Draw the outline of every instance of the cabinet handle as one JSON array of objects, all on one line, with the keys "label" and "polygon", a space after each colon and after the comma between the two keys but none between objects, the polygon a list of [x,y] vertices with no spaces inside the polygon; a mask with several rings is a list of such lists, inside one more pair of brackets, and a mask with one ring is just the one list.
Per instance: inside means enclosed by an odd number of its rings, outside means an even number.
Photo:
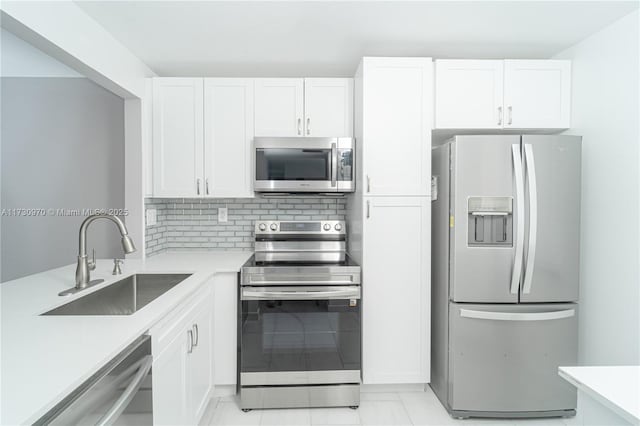
[{"label": "cabinet handle", "polygon": [[193,324],[192,328],[194,336],[194,347],[197,347],[199,342],[199,333],[198,326],[197,324]]},{"label": "cabinet handle", "polygon": [[368,174],[367,177],[367,193],[370,193],[371,191],[371,180]]},{"label": "cabinet handle", "polygon": [[509,106],[508,109],[508,125],[511,125],[512,123],[512,106]]},{"label": "cabinet handle", "polygon": [[502,125],[502,114],[503,116],[502,110],[502,106],[499,106],[498,109],[498,125]]},{"label": "cabinet handle", "polygon": [[206,195],[209,195],[209,181],[207,177],[205,180],[205,191]]},{"label": "cabinet handle", "polygon": [[301,118],[298,118],[297,121],[297,134],[300,135],[301,135]]},{"label": "cabinet handle", "polygon": [[368,199],[367,203],[366,214],[366,218],[369,219],[370,217],[370,202]]},{"label": "cabinet handle", "polygon": [[311,131],[310,130],[310,119],[308,116],[307,118],[306,131],[307,135],[310,135]]},{"label": "cabinet handle", "polygon": [[197,192],[197,195],[200,195],[200,180],[198,177],[197,182],[196,188]]},{"label": "cabinet handle", "polygon": [[193,332],[190,328],[187,332],[189,339],[189,344],[188,353],[192,353],[193,351],[194,343],[193,336]]}]

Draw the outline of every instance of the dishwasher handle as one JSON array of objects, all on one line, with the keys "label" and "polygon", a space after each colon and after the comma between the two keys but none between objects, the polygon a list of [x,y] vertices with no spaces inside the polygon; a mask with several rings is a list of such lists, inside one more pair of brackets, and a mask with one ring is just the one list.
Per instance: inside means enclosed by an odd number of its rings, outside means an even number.
[{"label": "dishwasher handle", "polygon": [[96,426],[105,426],[114,424],[119,417],[134,397],[140,388],[152,366],[153,360],[152,355],[147,355],[135,364],[138,369],[136,373],[124,391],[109,410],[100,418],[96,424]]}]

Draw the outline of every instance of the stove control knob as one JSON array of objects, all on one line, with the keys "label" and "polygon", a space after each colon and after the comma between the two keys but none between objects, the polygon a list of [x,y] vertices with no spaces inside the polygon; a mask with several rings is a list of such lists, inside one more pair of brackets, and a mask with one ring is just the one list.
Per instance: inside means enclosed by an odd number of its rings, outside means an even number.
[{"label": "stove control knob", "polygon": [[278,227],[276,223],[272,223],[270,226],[270,228],[272,231],[276,231]]},{"label": "stove control knob", "polygon": [[260,223],[259,226],[259,230],[261,231],[265,231],[266,229],[267,228],[265,223]]},{"label": "stove control knob", "polygon": [[338,223],[337,223],[334,228],[335,230],[339,232],[340,231],[342,230],[342,224]]},{"label": "stove control knob", "polygon": [[323,226],[323,228],[325,231],[329,231],[331,229],[331,225],[329,223],[325,223]]}]

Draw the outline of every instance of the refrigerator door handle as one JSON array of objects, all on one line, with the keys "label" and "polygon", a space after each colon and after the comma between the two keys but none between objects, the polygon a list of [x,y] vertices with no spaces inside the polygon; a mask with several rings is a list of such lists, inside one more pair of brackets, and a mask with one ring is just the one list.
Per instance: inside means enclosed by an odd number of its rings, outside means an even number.
[{"label": "refrigerator door handle", "polygon": [[538,220],[537,201],[537,179],[535,169],[534,156],[531,144],[524,144],[525,156],[525,161],[529,192],[529,237],[523,286],[523,293],[528,295],[531,291],[533,273],[534,269],[537,241],[537,224]]},{"label": "refrigerator door handle", "polygon": [[524,194],[523,167],[519,144],[512,144],[512,151],[514,166],[514,173],[516,189],[516,211],[517,215],[516,220],[515,251],[510,290],[511,294],[517,294],[522,273],[522,269],[524,245]]},{"label": "refrigerator door handle", "polygon": [[460,316],[462,317],[476,319],[480,319],[504,321],[537,321],[554,320],[572,317],[575,315],[575,309],[571,309],[558,311],[522,313],[520,312],[502,312],[480,311],[465,309],[460,309]]}]

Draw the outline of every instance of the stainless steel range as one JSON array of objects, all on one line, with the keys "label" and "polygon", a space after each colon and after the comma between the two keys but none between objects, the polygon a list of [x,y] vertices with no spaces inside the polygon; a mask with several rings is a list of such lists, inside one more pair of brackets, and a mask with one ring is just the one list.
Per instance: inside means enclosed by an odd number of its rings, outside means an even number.
[{"label": "stainless steel range", "polygon": [[240,276],[240,284],[238,336],[239,348],[238,388],[242,409],[302,407],[359,406],[360,399],[361,341],[361,274],[360,267],[350,259],[345,250],[346,231],[344,221],[260,221],[255,224],[255,255],[243,266]]}]

